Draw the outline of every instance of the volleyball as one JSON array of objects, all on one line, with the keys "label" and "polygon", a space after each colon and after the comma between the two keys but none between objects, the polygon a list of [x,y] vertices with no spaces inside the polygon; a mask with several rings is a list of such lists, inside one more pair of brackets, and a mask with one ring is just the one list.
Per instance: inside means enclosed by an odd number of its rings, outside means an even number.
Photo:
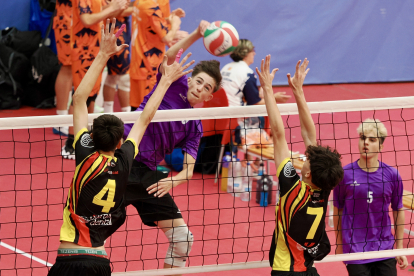
[{"label": "volleyball", "polygon": [[238,45],[239,37],[237,30],[230,23],[223,21],[216,21],[211,23],[209,27],[205,30],[203,41],[205,47],[210,54],[217,56],[224,56],[232,53],[236,46]]}]

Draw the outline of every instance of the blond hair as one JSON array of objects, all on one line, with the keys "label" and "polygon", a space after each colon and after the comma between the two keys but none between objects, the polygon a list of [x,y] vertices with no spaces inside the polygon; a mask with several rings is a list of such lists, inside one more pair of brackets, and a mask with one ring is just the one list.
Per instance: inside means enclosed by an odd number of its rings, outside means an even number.
[{"label": "blond hair", "polygon": [[372,131],[376,132],[377,136],[379,139],[381,146],[384,142],[387,135],[387,130],[385,126],[380,120],[376,119],[367,118],[364,122],[361,123],[357,129],[358,133],[361,134],[365,134]]},{"label": "blond hair", "polygon": [[254,49],[254,47],[251,41],[246,39],[240,39],[238,45],[231,54],[230,57],[236,62],[243,60],[247,55],[249,53]]}]

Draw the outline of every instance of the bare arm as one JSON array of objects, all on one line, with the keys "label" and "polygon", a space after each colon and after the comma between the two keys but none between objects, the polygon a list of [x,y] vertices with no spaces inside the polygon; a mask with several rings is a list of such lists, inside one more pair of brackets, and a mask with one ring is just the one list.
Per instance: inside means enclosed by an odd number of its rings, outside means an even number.
[{"label": "bare arm", "polygon": [[136,142],[138,146],[145,132],[147,127],[151,121],[155,114],[166,92],[172,83],[179,78],[187,74],[192,72],[192,70],[184,71],[185,70],[194,63],[194,60],[183,66],[183,65],[191,55],[189,52],[183,59],[180,64],[176,62],[169,66],[167,64],[167,56],[164,56],[163,64],[164,68],[163,74],[157,86],[157,87],[145,106],[144,110],[134,124],[130,132],[129,133],[128,138],[133,138]]},{"label": "bare arm", "polygon": [[274,76],[278,69],[274,69],[271,73],[269,72],[270,64],[270,55],[268,55],[265,60],[266,61],[262,60],[261,65],[261,72],[256,67],[256,71],[259,77],[260,82],[264,92],[264,97],[267,111],[273,136],[274,148],[274,156],[276,167],[277,169],[284,159],[290,157],[290,152],[286,141],[285,134],[284,125],[276,102],[273,94],[272,83]]},{"label": "bare arm", "polygon": [[171,28],[167,34],[162,38],[162,42],[168,46],[171,47],[175,36],[177,32],[180,28],[181,23],[181,19],[178,16],[171,14],[171,20],[169,20],[171,24]]},{"label": "bare arm", "polygon": [[300,66],[300,60],[296,65],[296,70],[295,75],[291,78],[290,74],[287,75],[288,79],[289,85],[295,97],[299,113],[302,137],[306,147],[317,144],[316,139],[316,131],[315,126],[308,107],[306,101],[303,91],[303,83],[309,69],[305,69],[310,62],[305,58],[304,62]]},{"label": "bare arm", "polygon": [[[394,226],[395,234],[395,241],[396,249],[401,249],[404,247],[403,244],[404,233],[405,215],[404,209],[400,209],[396,211],[393,211]],[[408,265],[408,262],[406,256],[397,256],[396,259],[401,270],[405,269]]]},{"label": "bare arm", "polygon": [[183,170],[176,175],[168,179],[162,180],[148,187],[147,190],[149,194],[154,194],[154,197],[161,197],[168,193],[172,188],[177,186],[183,183],[187,183],[192,177],[195,163],[195,159],[189,154],[185,152],[184,157]]},{"label": "bare arm", "polygon": [[[277,92],[273,94],[274,98],[277,103],[284,103],[289,99],[292,97],[290,95],[286,95],[286,92]],[[259,102],[254,105],[264,105],[265,103],[265,101],[263,97]]]},{"label": "bare arm", "polygon": [[102,37],[101,42],[100,51],[85,75],[73,96],[73,106],[74,108],[73,115],[74,133],[76,134],[83,128],[88,127],[88,112],[86,103],[87,99],[104,67],[105,67],[108,60],[112,55],[124,49],[124,48],[129,46],[125,44],[117,47],[115,34],[113,34],[116,20],[115,17],[112,22],[113,26],[110,32],[109,27],[110,20],[108,18],[106,24],[106,29],[102,23],[101,32]]},{"label": "bare arm", "polygon": [[[167,64],[169,65],[173,63],[177,54],[180,49],[183,49],[183,53],[184,52],[195,42],[199,39],[203,37],[205,31],[209,24],[207,21],[202,20],[196,30],[195,30],[189,35],[172,46],[166,53],[168,57],[168,62]],[[161,67],[161,73],[162,71],[162,65]]]},{"label": "bare arm", "polygon": [[334,218],[333,216],[334,224],[334,228],[336,236],[336,249],[335,254],[343,254],[343,246],[342,233],[342,229],[341,225],[343,209],[339,209],[336,207],[334,207]]},{"label": "bare arm", "polygon": [[98,23],[106,19],[107,18],[115,16],[121,12],[128,7],[129,3],[127,0],[114,0],[100,12],[96,13],[89,13],[91,14],[85,13],[80,15],[80,19],[85,27],[89,27]]}]

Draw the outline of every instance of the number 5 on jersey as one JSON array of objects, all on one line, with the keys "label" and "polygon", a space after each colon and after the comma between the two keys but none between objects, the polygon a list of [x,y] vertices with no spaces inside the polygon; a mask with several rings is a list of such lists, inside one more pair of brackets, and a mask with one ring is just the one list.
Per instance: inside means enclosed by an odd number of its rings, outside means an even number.
[{"label": "number 5 on jersey", "polygon": [[[109,179],[107,183],[99,193],[94,196],[93,203],[95,204],[103,207],[102,210],[103,213],[109,213],[110,209],[115,206],[115,202],[113,201],[115,194],[115,189],[116,185],[115,180],[111,179]],[[108,193],[107,198],[106,200],[101,199],[106,195],[104,194]]]}]

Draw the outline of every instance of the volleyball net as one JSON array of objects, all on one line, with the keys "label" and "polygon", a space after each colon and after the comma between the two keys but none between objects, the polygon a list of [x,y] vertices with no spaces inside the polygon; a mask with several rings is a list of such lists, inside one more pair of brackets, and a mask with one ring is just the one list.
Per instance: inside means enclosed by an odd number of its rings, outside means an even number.
[{"label": "volleyball net", "polygon": [[[204,134],[196,164],[197,170],[191,179],[170,191],[194,237],[194,243],[185,268],[162,270],[166,252],[169,244],[161,230],[143,225],[135,209],[128,206],[126,222],[105,244],[115,274],[126,275],[166,275],[253,268],[268,267],[268,253],[275,225],[275,208],[278,190],[276,170],[273,160],[273,148],[267,123],[265,106],[247,106],[158,111],[152,122],[170,121],[203,120]],[[74,161],[60,157],[60,151],[65,142],[65,137],[52,134],[52,127],[71,126],[72,116],[0,118],[0,265],[1,275],[45,275],[55,261],[58,247],[63,208],[75,167]],[[341,153],[343,166],[359,159],[357,127],[367,118],[379,119],[387,127],[388,135],[379,159],[397,169],[403,181],[404,193],[403,201],[406,209],[404,249],[335,255],[336,242],[333,224],[332,201],[326,219],[326,228],[332,247],[331,253],[322,262],[364,259],[414,254],[411,238],[414,233],[411,211],[414,207],[414,179],[413,175],[414,159],[414,97],[391,98],[308,103],[316,126],[318,142],[334,147]],[[279,104],[285,127],[287,140],[295,168],[300,172],[305,147],[301,139],[300,125],[296,104]],[[246,174],[249,190],[236,190],[235,185],[240,175],[232,172],[239,167],[237,157],[242,162],[247,159],[249,164],[256,164],[269,179],[268,190],[264,194],[263,178],[248,169]],[[236,144],[233,135],[234,119],[243,126],[240,132],[241,144]],[[134,123],[138,113],[115,113],[126,123]],[[224,161],[229,147],[224,146],[230,140],[231,148],[238,148],[237,154],[230,154],[230,160]],[[101,114],[89,114],[89,124]],[[163,166],[171,170],[170,175],[178,173],[171,167],[162,162]],[[259,124],[250,118],[265,117]],[[217,165],[224,168],[217,173]]]}]

